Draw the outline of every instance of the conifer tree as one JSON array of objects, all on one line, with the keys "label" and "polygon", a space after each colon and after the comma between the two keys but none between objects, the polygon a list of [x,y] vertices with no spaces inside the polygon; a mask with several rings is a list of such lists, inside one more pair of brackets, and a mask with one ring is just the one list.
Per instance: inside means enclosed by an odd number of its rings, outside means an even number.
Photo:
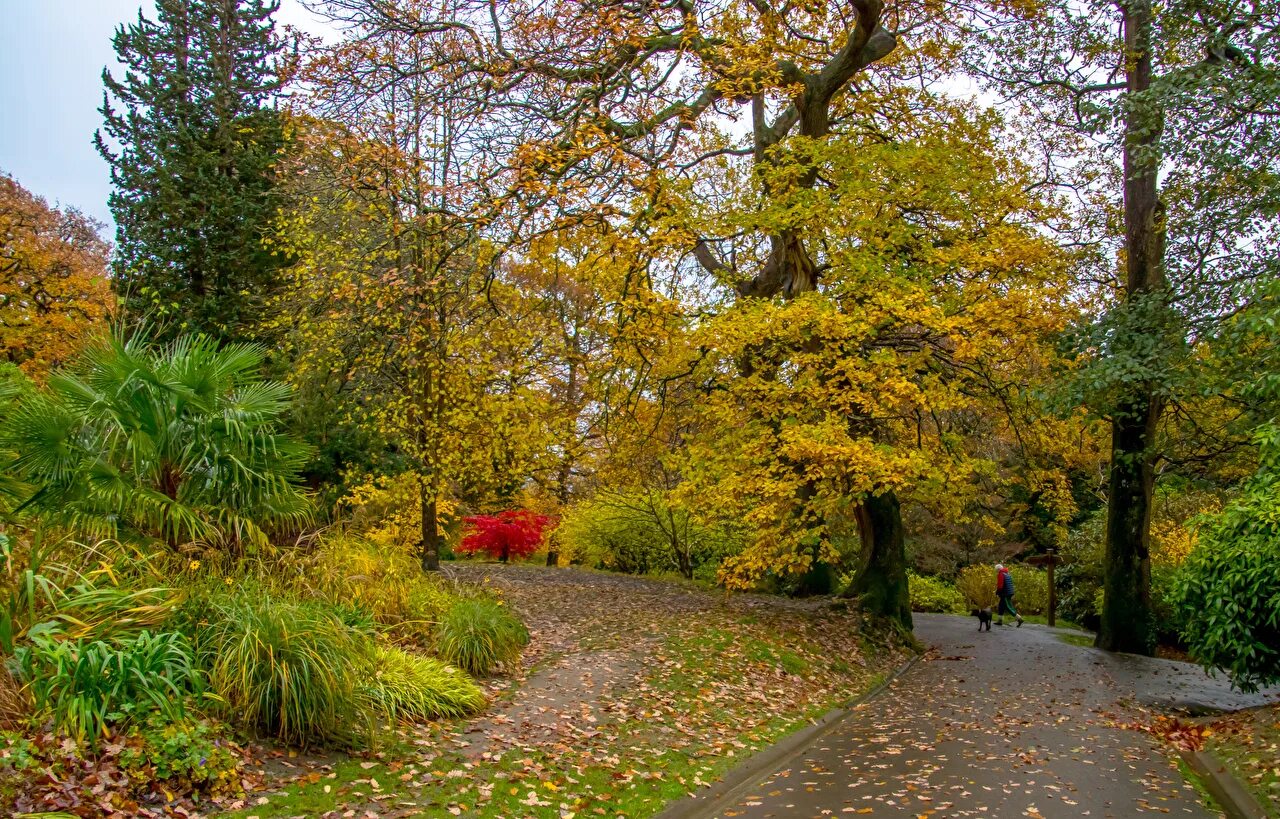
[{"label": "conifer tree", "polygon": [[119,78],[104,70],[104,127],[95,136],[95,147],[110,164],[114,190],[109,201],[118,228],[115,267],[117,285],[129,309],[158,317],[167,334],[195,330],[226,340],[251,338],[260,319],[260,307],[274,289],[282,262],[262,246],[261,233],[275,207],[273,169],[284,142],[281,118],[273,103],[280,86],[282,44],[273,29],[278,0],[158,0],[155,21],[140,14],[136,23],[119,27],[112,43],[126,72]]}]

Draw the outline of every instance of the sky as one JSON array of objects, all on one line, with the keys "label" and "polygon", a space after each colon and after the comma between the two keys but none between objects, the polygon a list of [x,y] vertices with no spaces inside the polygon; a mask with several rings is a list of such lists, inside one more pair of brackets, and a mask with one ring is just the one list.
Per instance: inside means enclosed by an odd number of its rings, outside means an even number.
[{"label": "sky", "polygon": [[[110,39],[119,24],[136,19],[139,8],[154,17],[152,0],[0,0],[0,105],[0,171],[14,177],[23,187],[61,207],[74,207],[110,225],[111,221],[107,200],[110,190],[108,165],[98,156],[91,139],[101,123],[102,68],[116,65]],[[283,0],[277,20],[315,33],[326,25],[314,18],[297,0]],[[104,232],[110,239],[114,232],[110,227]]]}]

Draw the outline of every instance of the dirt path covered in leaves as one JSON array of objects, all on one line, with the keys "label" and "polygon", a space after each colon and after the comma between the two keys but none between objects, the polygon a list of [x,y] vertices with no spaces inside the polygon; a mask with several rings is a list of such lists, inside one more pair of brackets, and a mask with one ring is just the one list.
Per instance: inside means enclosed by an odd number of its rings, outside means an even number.
[{"label": "dirt path covered in leaves", "polygon": [[[754,704],[738,715],[750,724],[855,692],[859,682],[894,658],[878,656],[868,671],[856,615],[845,613],[826,600],[794,600],[764,595],[724,595],[666,581],[574,569],[548,570],[531,566],[459,563],[448,568],[448,574],[459,581],[488,587],[518,610],[531,631],[531,644],[514,679],[496,681],[497,705],[458,735],[454,745],[472,760],[485,760],[512,749],[565,748],[588,740],[605,739],[633,720],[652,721],[654,732],[670,735],[669,748],[682,746],[683,720],[718,704],[730,709],[745,700]],[[709,648],[730,638],[713,656],[694,656],[703,672],[723,665],[736,671],[734,678],[698,680],[697,702],[681,702],[677,696],[686,669],[682,648],[696,655],[705,642]],[[701,726],[712,731],[696,738],[720,743],[732,756],[743,722]]]},{"label": "dirt path covered in leaves", "polygon": [[[932,647],[929,657],[893,683],[891,688],[760,782],[733,806],[715,815],[726,817],[811,817],[841,815],[960,817],[1127,817],[1149,815],[1211,816],[1152,735],[1132,728],[1147,716],[1140,703],[1161,700],[1163,679],[1171,691],[1186,693],[1186,677],[1205,677],[1193,668],[1171,673],[1162,661],[1122,658],[1063,641],[1052,629],[1029,625],[977,633],[974,618],[916,614],[916,636]],[[1216,685],[1225,707],[1244,707],[1224,681],[1195,680],[1201,696],[1212,696]]]}]

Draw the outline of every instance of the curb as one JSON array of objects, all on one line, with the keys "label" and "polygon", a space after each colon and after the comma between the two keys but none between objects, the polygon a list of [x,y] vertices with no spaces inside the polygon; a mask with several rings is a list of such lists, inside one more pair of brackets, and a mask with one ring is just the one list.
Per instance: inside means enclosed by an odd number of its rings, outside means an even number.
[{"label": "curb", "polygon": [[781,767],[800,755],[810,743],[833,730],[853,714],[856,707],[875,698],[917,663],[924,654],[917,654],[891,673],[877,686],[840,707],[830,710],[809,725],[784,737],[777,742],[753,754],[725,773],[720,779],[697,792],[678,799],[656,815],[653,819],[698,819],[711,816],[735,803],[765,775]]},{"label": "curb", "polygon": [[1180,751],[1180,755],[1200,779],[1202,783],[1230,819],[1268,819],[1269,815],[1245,787],[1226,767],[1224,763],[1208,751]]}]

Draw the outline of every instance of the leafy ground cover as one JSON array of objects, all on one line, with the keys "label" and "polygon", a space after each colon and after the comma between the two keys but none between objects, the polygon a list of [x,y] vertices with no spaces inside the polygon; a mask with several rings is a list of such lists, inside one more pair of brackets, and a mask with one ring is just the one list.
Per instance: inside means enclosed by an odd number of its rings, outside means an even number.
[{"label": "leafy ground cover", "polygon": [[1211,727],[1211,734],[1205,739],[1205,747],[1224,761],[1232,771],[1255,795],[1272,816],[1280,817],[1280,704],[1270,707],[1250,710],[1215,721]]},{"label": "leafy ground cover", "polygon": [[[1125,723],[1123,727],[1148,732],[1175,750],[1182,751],[1207,750],[1223,761],[1231,773],[1252,792],[1269,816],[1280,817],[1280,703],[1220,716],[1190,719],[1168,714],[1148,714],[1137,722]],[[1185,763],[1181,768],[1188,781],[1192,782],[1209,799],[1196,774]]]},{"label": "leafy ground cover", "polygon": [[907,657],[907,649],[895,640],[877,641],[858,615],[828,601],[710,593],[688,585],[572,569],[551,570],[526,566],[456,565],[448,569],[462,580],[483,584],[520,612],[533,637],[515,677],[486,681],[493,707],[481,717],[402,730],[379,751],[352,758],[292,756],[262,751],[250,772],[266,783],[230,815],[242,817],[467,815],[472,816],[645,816],[717,777],[744,757],[832,707],[864,691]]}]

